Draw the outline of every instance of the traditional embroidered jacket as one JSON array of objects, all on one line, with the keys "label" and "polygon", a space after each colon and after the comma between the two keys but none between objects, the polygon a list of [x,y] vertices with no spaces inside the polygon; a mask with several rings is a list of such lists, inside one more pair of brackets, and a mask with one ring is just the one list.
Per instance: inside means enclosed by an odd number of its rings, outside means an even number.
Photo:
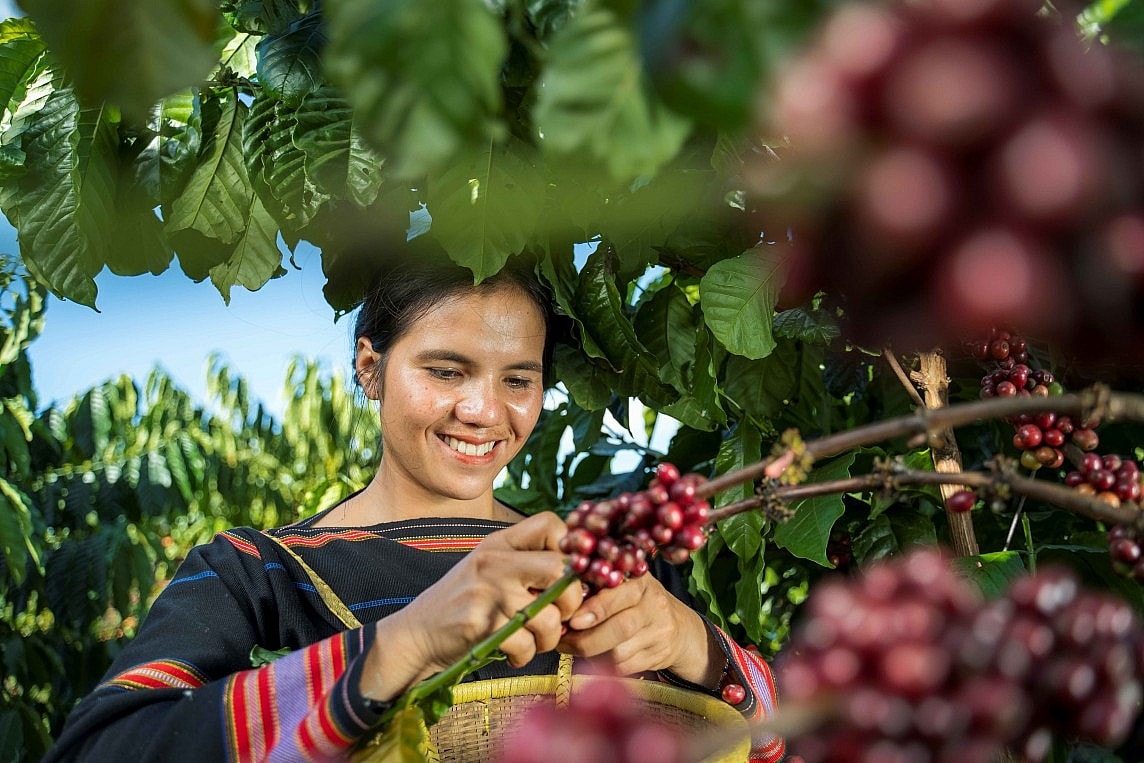
[{"label": "traditional embroidered jacket", "polygon": [[[244,527],[221,533],[209,544],[193,549],[151,609],[138,634],[119,655],[101,684],[77,706],[45,761],[303,761],[337,759],[371,730],[378,719],[358,690],[359,674],[375,634],[369,624],[397,611],[443,575],[489,533],[507,526],[501,522],[466,519],[419,519],[351,529],[314,528],[318,516],[269,532],[315,571],[365,627],[347,630],[321,599],[303,568],[268,534]],[[768,665],[712,627],[729,658],[729,666],[749,694],[739,708],[749,720],[769,716],[775,708],[775,688]],[[556,671],[557,656],[542,654],[518,671],[499,661],[472,675],[469,680]],[[651,572],[675,595],[692,604],[681,578],[670,564],[655,562]],[[755,740],[751,760],[771,763],[783,758],[782,740],[764,736]],[[269,665],[252,669],[251,652],[254,646],[290,652]],[[668,674],[660,673],[660,680],[696,688]]]}]

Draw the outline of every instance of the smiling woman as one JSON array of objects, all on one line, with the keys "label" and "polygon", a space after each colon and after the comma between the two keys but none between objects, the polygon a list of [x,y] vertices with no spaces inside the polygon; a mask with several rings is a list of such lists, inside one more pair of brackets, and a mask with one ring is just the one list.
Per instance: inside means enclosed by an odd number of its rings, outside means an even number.
[{"label": "smiling woman", "polygon": [[[512,265],[474,287],[470,273],[450,263],[398,264],[366,297],[355,329],[356,380],[379,407],[383,453],[370,485],[343,502],[292,525],[263,532],[234,528],[191,552],[100,686],[78,706],[47,760],[306,760],[335,758],[369,736],[394,699],[418,682],[451,666],[563,576],[567,562],[558,547],[567,525],[552,511],[527,517],[494,498],[493,481],[502,468],[526,445],[540,414],[557,320],[532,270]],[[596,661],[623,675],[641,674],[718,697],[725,679],[745,688],[734,706],[750,718],[771,714],[775,699],[771,673],[760,657],[741,648],[698,613],[677,570],[657,556],[647,574],[585,598],[580,586],[571,586],[500,645],[507,659],[471,673],[467,680],[553,674],[561,652]],[[754,759],[769,762],[782,758],[782,742],[768,736],[757,741]],[[251,664],[266,649],[287,655],[269,664]]]}]

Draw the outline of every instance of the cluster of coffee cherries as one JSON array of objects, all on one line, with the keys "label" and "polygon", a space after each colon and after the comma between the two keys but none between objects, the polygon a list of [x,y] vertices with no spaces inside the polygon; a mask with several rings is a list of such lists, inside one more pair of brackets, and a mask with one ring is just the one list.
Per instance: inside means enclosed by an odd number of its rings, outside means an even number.
[{"label": "cluster of coffee cherries", "polygon": [[582,761],[611,761],[615,763],[635,763],[639,761],[663,761],[667,763],[683,763],[697,759],[681,730],[648,713],[621,681],[595,679],[584,691],[575,692],[566,708],[558,708],[550,702],[536,704],[504,735],[498,760],[504,763],[551,763],[555,760]]},{"label": "cluster of coffee cherries", "polygon": [[705,526],[711,509],[707,501],[697,495],[704,478],[696,474],[681,475],[677,467],[668,463],[660,463],[646,491],[623,493],[614,498],[598,502],[584,501],[568,515],[566,522],[569,530],[560,543],[560,550],[569,556],[570,567],[590,589],[614,588],[630,577],[638,577],[647,573],[649,556],[658,551],[668,561],[675,564],[683,563],[706,542]]},{"label": "cluster of coffee cherries", "polygon": [[1138,254],[1144,235],[1141,148],[1144,143],[1144,84],[1136,57],[1111,45],[1083,43],[1076,31],[1077,2],[1054,2],[1049,13],[1041,0],[900,0],[884,3],[845,3],[826,21],[814,46],[784,69],[770,100],[770,134],[790,140],[781,162],[760,160],[750,176],[755,225],[778,239],[791,228],[792,269],[807,296],[819,289],[844,296],[857,338],[884,346],[888,339],[899,352],[926,348],[997,323],[1018,321],[1066,352],[1120,361],[1142,357],[1144,320],[1137,307],[1144,296]]},{"label": "cluster of coffee cherries", "polygon": [[[968,342],[967,349],[974,358],[991,369],[981,379],[980,398],[1028,396],[1047,397],[1061,395],[1064,390],[1050,371],[1030,368],[1026,339],[1005,328],[994,327],[988,337]],[[1090,452],[1099,446],[1099,437],[1091,423],[1073,422],[1071,417],[1050,412],[1037,414],[1022,414],[1006,419],[1016,428],[1011,442],[1020,453],[1020,464],[1031,472],[1041,468],[1060,469],[1066,463],[1062,447],[1070,441],[1082,451]]]},{"label": "cluster of coffee cherries", "polygon": [[1125,740],[1138,721],[1144,666],[1144,629],[1128,603],[1114,597],[1082,591],[1071,573],[1053,569],[1017,579],[1002,597],[983,605],[976,588],[952,571],[941,554],[928,548],[867,568],[860,578],[831,581],[812,591],[806,613],[777,665],[787,704],[828,710],[826,722],[787,741],[808,763],[836,763],[865,760],[988,763],[1007,750],[1033,763],[1047,759],[1054,733],[1114,748]]},{"label": "cluster of coffee cherries", "polygon": [[1140,583],[1144,583],[1144,550],[1142,546],[1144,539],[1135,529],[1125,525],[1114,525],[1108,533],[1109,547],[1109,552],[1112,559],[1114,569],[1120,574],[1126,577],[1130,577]]}]

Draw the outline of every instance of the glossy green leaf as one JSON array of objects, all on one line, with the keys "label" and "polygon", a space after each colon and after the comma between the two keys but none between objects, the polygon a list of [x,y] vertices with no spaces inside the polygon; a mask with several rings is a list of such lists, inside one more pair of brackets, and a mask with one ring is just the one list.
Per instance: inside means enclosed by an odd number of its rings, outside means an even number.
[{"label": "glossy green leaf", "polygon": [[383,178],[382,168],[383,160],[363,139],[354,121],[353,113],[346,100],[330,88],[324,88],[306,97],[294,114],[295,126],[292,138],[294,145],[305,154],[307,176],[319,193],[335,198],[346,198],[363,207],[373,203],[377,197]]},{"label": "glossy green leaf", "polygon": [[257,78],[267,93],[291,106],[297,106],[305,96],[315,92],[322,87],[324,80],[322,69],[321,55],[326,43],[326,34],[321,14],[312,12],[291,23],[283,33],[266,35],[257,43]]},{"label": "glossy green leaf", "polygon": [[721,352],[706,331],[700,330],[695,333],[695,358],[693,363],[685,369],[684,392],[677,400],[662,406],[661,410],[686,425],[697,429],[712,430],[727,422],[726,414],[721,405],[717,389],[717,381],[713,353]]},{"label": "glossy green leaf", "polygon": [[577,405],[587,410],[602,410],[612,402],[614,395],[612,388],[614,374],[589,361],[582,353],[566,345],[557,345],[554,354],[555,378],[566,387]]},{"label": "glossy green leaf", "polygon": [[1015,551],[1002,551],[971,556],[954,558],[954,563],[963,576],[975,584],[986,598],[996,598],[1005,592],[1014,579],[1026,573],[1026,568],[1020,553]]},{"label": "glossy green leaf", "polygon": [[[791,502],[790,507],[795,515],[777,526],[774,533],[774,542],[796,556],[816,562],[825,567],[832,567],[826,555],[826,549],[834,523],[846,510],[840,494],[831,494]],[[824,465],[813,469],[806,482],[813,483],[841,479],[848,477],[855,458],[853,452],[839,457]]]},{"label": "glossy green leaf", "polygon": [[322,6],[329,23],[330,44],[326,64],[332,78],[344,89],[358,116],[364,134],[391,160],[393,172],[399,177],[415,177],[445,164],[465,146],[481,145],[503,133],[496,116],[501,106],[499,75],[507,54],[506,33],[484,3],[467,0],[441,0],[429,4],[415,0],[329,0]]},{"label": "glossy green leaf", "polygon": [[431,233],[441,244],[452,260],[472,270],[478,282],[498,272],[510,257],[523,249],[533,233],[544,207],[545,195],[545,180],[525,145],[511,142],[503,147],[490,143],[479,152],[456,160],[442,173],[430,175],[428,205],[433,221]]},{"label": "glossy green leaf", "polygon": [[775,337],[784,338],[822,345],[828,345],[842,335],[835,317],[822,310],[809,310],[802,308],[794,308],[777,313],[774,317],[773,326]]},{"label": "glossy green leaf", "polygon": [[83,0],[20,0],[20,5],[35,22],[54,55],[63,65],[85,103],[111,102],[134,115],[141,116],[161,98],[205,79],[215,64],[214,39],[220,17],[217,4],[209,0]]},{"label": "glossy green leaf", "polygon": [[630,31],[608,9],[582,9],[551,38],[533,114],[545,150],[590,158],[606,167],[612,177],[620,181],[652,174],[678,152],[691,127],[687,122],[668,110],[649,92]]},{"label": "glossy green leaf", "polygon": [[150,123],[155,134],[140,152],[131,166],[133,182],[139,193],[151,199],[153,205],[161,205],[168,217],[171,203],[182,193],[183,185],[197,162],[202,140],[202,118],[200,98],[196,91],[186,90],[164,99],[153,112]]},{"label": "glossy green leaf", "polygon": [[243,159],[242,140],[243,127],[247,114],[247,107],[237,99],[237,92],[231,91],[218,100],[219,115],[210,133],[205,136],[202,157],[187,182],[184,192],[171,204],[171,212],[166,224],[167,232],[192,230],[225,244],[233,244],[241,235],[246,222],[251,194],[250,182]]},{"label": "glossy green leaf", "polygon": [[723,394],[735,407],[758,422],[767,421],[778,415],[785,405],[789,404],[797,390],[801,361],[801,351],[793,342],[779,342],[773,352],[761,360],[751,361],[737,355],[728,356],[723,377]]},{"label": "glossy green leaf", "polygon": [[[762,442],[761,433],[747,421],[740,423],[728,436],[724,437],[719,446],[715,462],[716,475],[740,469],[747,465],[759,461],[762,456]],[[753,486],[749,484],[741,484],[730,488],[715,495],[711,505],[717,508],[749,498],[753,495]]]},{"label": "glossy green leaf", "polygon": [[230,23],[237,29],[261,35],[281,33],[312,7],[314,0],[220,0],[219,8]]},{"label": "glossy green leaf", "polygon": [[657,291],[653,298],[640,307],[633,322],[636,335],[647,349],[659,360],[659,379],[683,391],[684,387],[684,370],[695,362],[695,333],[698,327],[693,309],[683,292],[672,283]]},{"label": "glossy green leaf", "polygon": [[900,510],[886,512],[867,523],[853,539],[852,546],[854,556],[863,565],[868,565],[891,556],[897,555],[917,546],[931,546],[937,543],[936,533],[931,520],[927,517],[911,510],[907,507],[900,507]]},{"label": "glossy green leaf", "polygon": [[45,66],[44,57],[45,45],[30,20],[25,18],[9,18],[0,22],[0,106],[6,109],[14,98],[19,100],[19,95],[29,81]]},{"label": "glossy green leaf", "polygon": [[277,242],[278,225],[274,218],[268,213],[259,197],[252,194],[246,222],[232,252],[226,261],[211,268],[209,278],[222,295],[226,304],[230,303],[230,290],[237,285],[254,292],[272,278],[285,273],[281,265],[282,255]]},{"label": "glossy green leaf", "polygon": [[780,259],[767,250],[751,249],[734,258],[720,261],[711,267],[700,281],[700,292],[705,322],[717,339],[731,352],[753,360],[764,358],[772,352],[776,345],[772,332],[773,310],[784,280]]}]

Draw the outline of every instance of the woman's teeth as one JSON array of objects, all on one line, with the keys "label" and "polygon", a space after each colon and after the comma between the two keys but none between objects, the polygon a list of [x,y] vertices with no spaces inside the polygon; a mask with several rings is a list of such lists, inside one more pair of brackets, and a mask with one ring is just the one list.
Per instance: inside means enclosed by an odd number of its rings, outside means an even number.
[{"label": "woman's teeth", "polygon": [[443,438],[447,445],[453,449],[463,454],[473,456],[482,456],[488,454],[494,447],[497,441],[493,441],[477,444],[473,444],[459,440],[455,438],[447,436]]}]

